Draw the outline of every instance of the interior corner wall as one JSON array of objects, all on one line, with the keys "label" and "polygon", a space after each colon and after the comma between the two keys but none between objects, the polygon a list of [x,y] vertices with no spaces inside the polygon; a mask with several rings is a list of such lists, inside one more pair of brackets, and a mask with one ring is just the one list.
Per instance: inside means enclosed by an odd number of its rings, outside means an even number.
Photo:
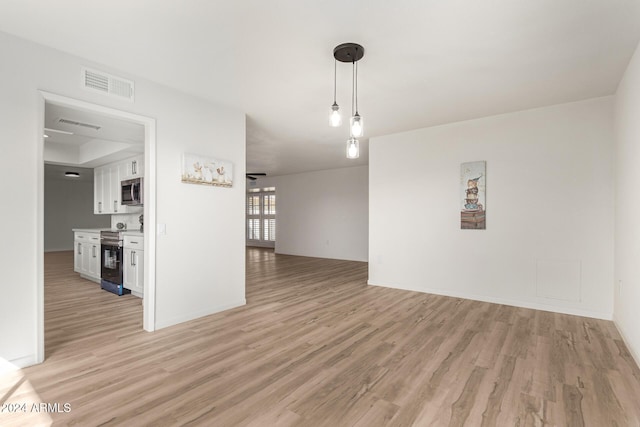
[{"label": "interior corner wall", "polygon": [[[40,90],[156,119],[156,203],[157,223],[166,225],[166,235],[158,236],[156,242],[156,328],[167,326],[245,303],[244,201],[245,197],[245,116],[243,112],[219,105],[95,63],[0,32],[0,51],[2,58],[2,78],[0,82],[0,141],[3,154],[0,164],[0,198],[17,208],[3,209],[4,237],[12,244],[0,246],[0,268],[3,272],[0,307],[0,357],[21,367],[38,362],[38,304],[40,255],[38,248],[42,203],[38,193],[43,175],[42,152],[43,101]],[[183,151],[233,162],[235,183],[232,188],[221,188],[180,183],[181,157]],[[81,89],[82,66],[103,71],[135,81],[135,103]]]},{"label": "interior corner wall", "polygon": [[[369,280],[371,284],[607,319],[611,319],[613,310],[613,150],[612,96],[461,122],[370,139],[369,190],[370,203],[369,262]],[[464,230],[460,228],[461,193],[460,165],[464,162],[486,160],[486,230]]]},{"label": "interior corner wall", "polygon": [[636,360],[640,366],[640,323],[638,319],[638,311],[640,304],[640,222],[637,217],[640,210],[640,203],[638,183],[640,182],[640,129],[640,44],[632,58],[616,92],[615,113],[615,132],[616,138],[615,153],[616,187],[615,210],[616,214],[615,229],[615,289],[614,320]]},{"label": "interior corner wall", "polygon": [[359,261],[368,261],[368,166],[363,166],[352,167],[286,175],[257,179],[255,187],[276,186],[276,237],[275,252],[282,254]]},{"label": "interior corner wall", "polygon": [[75,181],[71,179],[45,179],[44,194],[44,252],[73,250],[74,244],[73,228],[109,228],[111,223],[109,215],[94,215],[93,210],[93,179],[86,181]]}]

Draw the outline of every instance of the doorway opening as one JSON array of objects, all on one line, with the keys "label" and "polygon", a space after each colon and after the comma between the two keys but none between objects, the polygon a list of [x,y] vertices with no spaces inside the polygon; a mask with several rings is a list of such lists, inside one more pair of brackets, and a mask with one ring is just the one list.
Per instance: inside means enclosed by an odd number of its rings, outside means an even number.
[{"label": "doorway opening", "polygon": [[[122,163],[123,174],[127,174],[126,167],[128,159],[139,160],[133,164],[136,173],[138,164],[144,163],[143,189],[145,197],[144,206],[126,210],[117,202],[109,205],[115,212],[97,211],[107,205],[96,201],[97,191],[93,181],[94,190],[91,195],[91,204],[95,210],[78,221],[88,221],[89,216],[102,216],[94,224],[107,225],[106,229],[136,224],[141,212],[144,217],[144,229],[149,231],[140,236],[143,241],[143,257],[135,258],[143,267],[140,271],[143,314],[142,318],[143,330],[155,331],[155,292],[156,166],[155,162],[156,142],[156,124],[154,119],[46,92],[40,90],[39,134],[43,136],[38,148],[38,160],[40,165],[38,181],[38,271],[37,312],[38,344],[37,363],[44,361],[45,354],[44,341],[44,251],[68,247],[68,240],[73,234],[70,227],[65,227],[62,233],[50,233],[53,223],[51,218],[45,218],[45,203],[48,208],[48,213],[52,212],[51,199],[45,200],[45,180],[49,181],[52,176],[70,172],[69,179],[78,179],[72,174],[93,175],[94,170]],[[111,131],[116,133],[102,139],[92,138],[90,133],[79,131],[96,122],[90,118],[99,118],[104,122],[114,126]],[[87,265],[74,266],[81,275],[97,276],[89,255],[98,251],[88,245],[82,259]],[[113,186],[120,189],[120,175],[114,175]],[[63,116],[73,114],[86,120],[73,120]],[[64,191],[64,184],[56,184],[60,187],[57,191]],[[73,126],[77,126],[78,132],[72,132]],[[99,213],[119,215],[90,215]],[[48,184],[49,190],[56,187]],[[87,272],[80,269],[87,266]],[[51,145],[46,141],[51,138]],[[81,244],[79,250],[84,251]]]}]

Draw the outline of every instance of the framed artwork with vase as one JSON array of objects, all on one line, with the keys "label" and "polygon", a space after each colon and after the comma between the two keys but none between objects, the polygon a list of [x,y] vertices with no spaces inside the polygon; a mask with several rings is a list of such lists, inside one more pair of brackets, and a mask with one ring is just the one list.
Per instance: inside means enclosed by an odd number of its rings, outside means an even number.
[{"label": "framed artwork with vase", "polygon": [[474,161],[474,162],[461,163],[460,186],[461,214],[461,229],[486,229],[486,161]]}]

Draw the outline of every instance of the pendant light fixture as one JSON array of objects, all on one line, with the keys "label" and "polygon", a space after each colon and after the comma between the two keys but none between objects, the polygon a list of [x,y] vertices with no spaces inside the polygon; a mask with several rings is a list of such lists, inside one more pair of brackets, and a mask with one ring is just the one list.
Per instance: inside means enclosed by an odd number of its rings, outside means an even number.
[{"label": "pendant light fixture", "polygon": [[339,110],[339,106],[336,101],[336,87],[337,65],[337,60],[334,60],[334,101],[331,107],[331,111],[329,120],[330,126],[335,127],[339,127],[342,122],[342,118]]},{"label": "pendant light fixture", "polygon": [[356,139],[352,137],[347,142],[346,157],[349,159],[355,159],[359,157],[359,141]]},{"label": "pendant light fixture", "polygon": [[[358,112],[357,87],[357,62],[353,62],[353,92],[352,111],[352,115],[350,119],[350,135],[355,138],[363,136],[363,121],[361,117]],[[355,104],[355,114],[353,111]]]},{"label": "pendant light fixture", "polygon": [[[354,43],[344,43],[334,48],[334,59],[338,61],[352,64],[352,115],[350,119],[350,137],[347,141],[347,145],[346,154],[348,159],[354,159],[359,157],[359,142],[357,138],[363,136],[363,120],[358,111],[357,90],[357,63],[364,55],[364,49],[361,45]],[[341,121],[339,123],[337,118],[334,123],[333,116],[336,112],[339,118],[339,108],[336,102],[336,67],[337,61],[334,65],[334,103],[332,106],[332,118],[330,122],[332,126],[339,126]]]}]

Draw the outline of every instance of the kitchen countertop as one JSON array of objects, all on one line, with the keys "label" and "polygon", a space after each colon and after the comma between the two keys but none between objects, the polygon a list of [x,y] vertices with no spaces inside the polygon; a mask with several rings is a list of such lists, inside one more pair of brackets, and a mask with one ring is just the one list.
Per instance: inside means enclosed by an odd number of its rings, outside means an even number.
[{"label": "kitchen countertop", "polygon": [[128,229],[130,230],[118,230],[120,231],[125,235],[139,236],[143,236],[144,234],[144,233],[138,230],[132,229]]},{"label": "kitchen countertop", "polygon": [[142,236],[145,234],[137,229],[132,229],[114,230],[110,228],[73,228],[72,231],[75,232],[89,232],[98,233],[102,231],[119,231],[126,235]]}]

